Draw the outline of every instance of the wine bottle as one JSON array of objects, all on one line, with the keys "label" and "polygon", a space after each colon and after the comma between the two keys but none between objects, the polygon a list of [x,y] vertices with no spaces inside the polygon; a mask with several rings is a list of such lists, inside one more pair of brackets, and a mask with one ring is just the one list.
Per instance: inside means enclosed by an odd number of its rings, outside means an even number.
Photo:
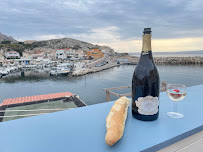
[{"label": "wine bottle", "polygon": [[158,118],[159,112],[159,84],[160,86],[159,75],[156,66],[153,59],[151,45],[151,28],[145,28],[143,32],[143,43],[141,55],[138,64],[135,69],[132,80],[132,113],[133,117],[139,120],[148,121],[156,120]]}]

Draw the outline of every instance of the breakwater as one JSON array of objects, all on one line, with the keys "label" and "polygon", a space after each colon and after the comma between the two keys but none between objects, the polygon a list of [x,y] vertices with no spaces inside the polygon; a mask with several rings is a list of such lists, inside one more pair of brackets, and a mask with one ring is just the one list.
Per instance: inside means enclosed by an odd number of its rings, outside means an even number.
[{"label": "breakwater", "polygon": [[[107,61],[110,62],[106,65],[101,67],[90,66],[85,69],[77,71],[74,71],[72,75],[75,76],[80,76],[85,75],[91,73],[93,73],[105,70],[119,65],[126,64],[135,65],[139,62],[139,58],[134,56],[126,55],[124,56],[112,58]],[[203,57],[195,56],[197,57],[154,57],[154,62],[158,65],[194,65],[198,64],[203,65]],[[119,63],[119,64],[115,61],[118,59],[128,59],[129,62],[125,63]]]},{"label": "breakwater", "polygon": [[[176,64],[184,65],[187,64],[203,64],[203,57],[199,56],[194,56],[196,57],[154,57],[154,62],[157,64],[173,64],[171,65]],[[129,62],[135,64],[137,64],[139,60],[139,57],[138,57],[128,55],[122,56],[121,56],[116,59],[128,59]]]},{"label": "breakwater", "polygon": [[198,57],[155,57],[154,60],[156,64],[203,64],[203,57],[200,57],[196,56]]}]

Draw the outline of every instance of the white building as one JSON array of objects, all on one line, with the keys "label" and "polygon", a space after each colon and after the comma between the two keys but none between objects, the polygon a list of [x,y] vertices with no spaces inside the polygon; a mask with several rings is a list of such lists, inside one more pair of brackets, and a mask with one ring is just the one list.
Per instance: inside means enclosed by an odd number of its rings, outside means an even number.
[{"label": "white building", "polygon": [[44,53],[40,52],[36,53],[38,54],[32,54],[32,60],[34,64],[42,64],[43,62]]},{"label": "white building", "polygon": [[105,49],[100,50],[103,52],[105,57],[111,56],[111,50]]},{"label": "white building", "polygon": [[67,58],[74,58],[75,52],[75,50],[68,48],[70,49],[68,49],[65,51],[67,55]]},{"label": "white building", "polygon": [[47,56],[49,60],[55,60],[55,53],[50,53],[52,54],[48,54]]},{"label": "white building", "polygon": [[3,56],[4,50],[2,48],[0,51],[0,55],[1,53]]},{"label": "white building", "polygon": [[74,58],[75,50],[69,48],[65,48],[63,49],[58,49],[56,52],[56,56],[55,54],[56,58],[57,59],[64,59],[71,58],[69,59]]},{"label": "white building", "polygon": [[63,59],[67,58],[67,57],[64,50],[62,49],[60,49],[56,51],[56,56],[55,54],[56,58],[57,59]]},{"label": "white building", "polygon": [[37,41],[35,40],[27,40],[23,42],[25,43],[23,44],[31,44]]},{"label": "white building", "polygon": [[83,56],[87,54],[83,54],[85,53],[81,50],[77,50],[76,52],[75,50],[74,57],[76,59],[83,59],[85,57]]},{"label": "white building", "polygon": [[0,52],[0,65],[4,64],[3,63],[4,58],[3,53]]},{"label": "white building", "polygon": [[30,53],[24,52],[23,51],[23,55],[22,58],[25,59],[32,59],[32,55]]},{"label": "white building", "polygon": [[14,51],[8,51],[10,52],[5,52],[5,57],[8,59],[19,59],[20,58],[20,54],[18,52]]},{"label": "white building", "polygon": [[23,65],[32,64],[32,60],[30,59],[14,59],[14,64],[19,65]]}]

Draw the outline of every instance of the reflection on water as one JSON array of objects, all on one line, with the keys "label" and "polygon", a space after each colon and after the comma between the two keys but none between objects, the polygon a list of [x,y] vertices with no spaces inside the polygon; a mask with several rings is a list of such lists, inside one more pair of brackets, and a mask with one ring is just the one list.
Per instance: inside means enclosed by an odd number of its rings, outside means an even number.
[{"label": "reflection on water", "polygon": [[34,81],[40,81],[46,79],[50,78],[49,77],[49,71],[51,70],[47,69],[36,69],[32,70],[28,70],[12,73],[11,73],[5,77],[2,78],[2,80],[0,80],[0,82],[9,83],[14,83],[22,81],[26,82],[25,81],[31,82]]},{"label": "reflection on water", "polygon": [[[0,104],[5,98],[10,98],[28,96],[36,95],[53,93],[62,92],[70,92],[79,95],[82,100],[88,105],[98,103],[105,102],[106,96],[103,90],[104,88],[108,88],[129,85],[131,84],[132,75],[136,65],[124,65],[122,66],[116,67],[96,73],[94,73],[79,77],[68,77],[64,76],[58,77],[50,77],[49,73],[49,69],[42,69],[32,70],[21,72],[13,73],[1,79],[0,80]],[[185,66],[177,65],[173,66],[169,65],[159,65],[158,68],[160,76],[161,81],[166,81],[170,83],[179,83],[184,84],[187,86],[191,86],[201,84],[203,84],[203,78],[202,80],[203,72],[203,66],[197,65],[183,65]],[[130,92],[130,89],[124,89],[121,90],[116,91],[120,93],[125,93]],[[111,97],[112,101],[116,99],[116,97]]]}]

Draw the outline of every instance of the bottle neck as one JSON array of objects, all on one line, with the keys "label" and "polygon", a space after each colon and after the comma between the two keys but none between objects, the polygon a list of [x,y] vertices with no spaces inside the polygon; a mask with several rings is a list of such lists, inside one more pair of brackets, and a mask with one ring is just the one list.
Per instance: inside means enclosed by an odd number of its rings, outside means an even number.
[{"label": "bottle neck", "polygon": [[152,52],[151,45],[151,34],[145,34],[144,33],[143,38],[142,52],[141,55],[143,55],[152,54],[151,50]]}]

